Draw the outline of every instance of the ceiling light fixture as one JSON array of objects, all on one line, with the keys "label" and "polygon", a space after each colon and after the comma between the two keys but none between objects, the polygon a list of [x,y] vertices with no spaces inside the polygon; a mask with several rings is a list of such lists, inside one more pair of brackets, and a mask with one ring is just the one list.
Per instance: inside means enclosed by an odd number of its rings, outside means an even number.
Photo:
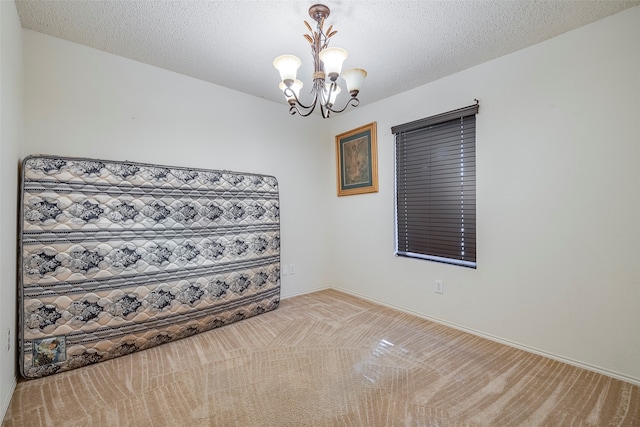
[{"label": "ceiling light fixture", "polygon": [[[293,55],[281,55],[274,59],[273,66],[279,71],[282,80],[279,86],[283,92],[290,106],[289,111],[292,115],[297,113],[304,117],[309,116],[318,104],[323,118],[328,118],[331,113],[342,113],[350,104],[354,107],[359,105],[358,95],[363,79],[368,75],[364,69],[356,68],[348,70],[341,73],[342,65],[348,54],[346,50],[335,47],[328,47],[329,40],[337,33],[331,24],[325,33],[323,29],[325,19],[330,15],[330,10],[326,5],[316,4],[309,8],[309,16],[318,23],[315,32],[307,21],[303,21],[310,33],[303,36],[310,44],[314,62],[313,85],[312,93],[313,99],[311,105],[304,105],[299,98],[299,93],[304,84],[296,78],[297,70],[301,64],[301,60]],[[337,110],[333,108],[337,96],[341,91],[337,81],[339,75],[344,79],[351,97],[342,109]]]}]

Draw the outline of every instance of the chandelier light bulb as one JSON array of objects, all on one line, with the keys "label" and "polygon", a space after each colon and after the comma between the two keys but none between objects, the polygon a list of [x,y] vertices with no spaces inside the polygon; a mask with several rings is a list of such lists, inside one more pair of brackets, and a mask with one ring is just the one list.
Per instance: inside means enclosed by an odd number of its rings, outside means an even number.
[{"label": "chandelier light bulb", "polygon": [[345,81],[347,86],[347,89],[350,93],[352,97],[356,97],[361,88],[364,79],[367,75],[367,73],[364,69],[358,68],[352,68],[354,69],[345,70],[341,75]]},{"label": "chandelier light bulb", "polygon": [[337,97],[338,95],[341,91],[341,89],[337,84],[333,83],[327,83],[325,87],[325,99],[329,98],[327,104],[330,106],[334,105]]},{"label": "chandelier light bulb", "polygon": [[319,55],[320,60],[323,62],[325,74],[328,76],[331,81],[336,81],[341,72],[342,68],[343,62],[347,59],[348,55],[347,51],[341,48],[335,47],[331,47],[322,50]]},{"label": "chandelier light bulb", "polygon": [[279,71],[281,79],[284,83],[288,80],[296,80],[297,70],[301,65],[301,60],[297,57],[293,55],[281,55],[274,59],[273,66]]},{"label": "chandelier light bulb", "polygon": [[[279,87],[283,92],[287,100],[290,104],[296,102],[296,98],[298,98],[300,90],[303,86],[303,82],[297,79],[289,86],[283,81],[279,85]],[[287,89],[288,88],[292,91],[288,91]],[[292,95],[295,94],[295,97]]]}]

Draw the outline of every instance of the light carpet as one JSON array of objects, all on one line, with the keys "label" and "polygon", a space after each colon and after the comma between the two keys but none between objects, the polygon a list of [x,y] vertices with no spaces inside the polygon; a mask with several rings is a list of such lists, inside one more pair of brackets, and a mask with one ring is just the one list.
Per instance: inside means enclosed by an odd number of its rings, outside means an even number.
[{"label": "light carpet", "polygon": [[332,289],[283,300],[277,310],[188,338],[101,363],[39,379],[19,382],[2,426],[245,426],[640,426],[640,390],[637,386],[500,344],[353,297]]}]

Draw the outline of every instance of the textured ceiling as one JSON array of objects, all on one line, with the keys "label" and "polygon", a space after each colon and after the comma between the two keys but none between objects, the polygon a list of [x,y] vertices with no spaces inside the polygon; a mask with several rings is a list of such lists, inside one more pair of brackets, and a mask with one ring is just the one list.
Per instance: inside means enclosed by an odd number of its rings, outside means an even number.
[{"label": "textured ceiling", "polygon": [[[313,1],[153,1],[81,0],[67,1],[17,0],[16,5],[23,27],[213,83],[284,104],[283,96],[278,88],[279,74],[272,66],[272,59],[283,53],[292,53],[303,60],[298,76],[306,85],[301,94],[304,100],[311,83],[312,63],[309,46],[302,36],[307,32],[302,20],[311,21],[307,12]],[[344,48],[350,53],[344,68],[363,67],[369,72],[360,95],[362,105],[406,91],[442,77],[526,47],[639,4],[640,0],[626,1],[533,1],[529,0],[487,1],[454,0],[442,1],[327,1],[332,13],[325,21],[339,31],[330,44]]]}]

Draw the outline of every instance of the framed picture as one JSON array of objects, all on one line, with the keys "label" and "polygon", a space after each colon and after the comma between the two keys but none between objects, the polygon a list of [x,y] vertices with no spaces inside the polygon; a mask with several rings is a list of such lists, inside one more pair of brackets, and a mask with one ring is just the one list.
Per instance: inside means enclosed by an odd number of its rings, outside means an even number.
[{"label": "framed picture", "polygon": [[350,131],[335,136],[336,144],[337,174],[337,196],[343,196],[367,193],[378,192],[377,138],[376,121]]}]

